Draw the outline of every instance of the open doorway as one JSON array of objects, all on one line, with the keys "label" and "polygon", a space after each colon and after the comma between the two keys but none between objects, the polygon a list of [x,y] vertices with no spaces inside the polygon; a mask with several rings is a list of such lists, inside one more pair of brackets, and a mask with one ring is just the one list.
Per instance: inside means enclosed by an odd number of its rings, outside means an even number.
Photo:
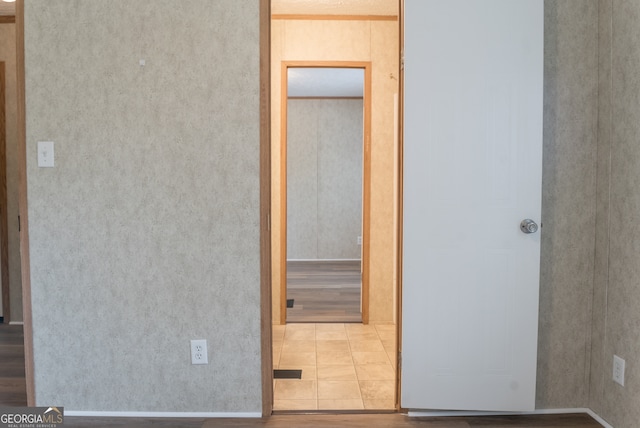
[{"label": "open doorway", "polygon": [[[271,2],[271,223],[271,285],[273,376],[273,407],[274,411],[343,410],[371,410],[388,411],[397,409],[398,301],[398,176],[398,100],[400,76],[399,4],[397,0],[376,0],[377,7],[357,2],[343,2],[328,15],[319,3],[304,5],[279,0]],[[286,205],[287,153],[282,144],[288,121],[282,102],[288,98],[286,77],[290,67],[339,67],[365,68],[365,87],[369,86],[369,93],[363,95],[363,131],[362,234],[349,239],[358,243],[358,236],[362,236],[362,279],[365,284],[362,296],[362,323],[294,322],[287,319],[286,306],[287,241],[282,239],[287,223]],[[368,185],[365,177],[367,167],[370,175]]]},{"label": "open doorway", "polygon": [[281,258],[287,262],[283,265],[281,302],[287,322],[367,322],[366,306],[362,298],[367,296],[368,278],[362,274],[368,264],[368,221],[370,177],[368,150],[370,130],[370,68],[368,63],[335,63],[309,64],[283,63],[282,131],[281,162],[283,172],[281,186],[281,208],[285,222],[281,232]]}]

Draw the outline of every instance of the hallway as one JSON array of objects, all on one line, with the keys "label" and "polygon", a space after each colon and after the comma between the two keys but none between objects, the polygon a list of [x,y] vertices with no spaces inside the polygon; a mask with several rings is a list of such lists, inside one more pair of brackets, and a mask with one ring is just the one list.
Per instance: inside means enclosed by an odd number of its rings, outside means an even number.
[{"label": "hallway", "polygon": [[395,410],[396,349],[396,325],[331,324],[317,323],[319,324],[290,324],[273,326],[273,353],[274,369],[302,369],[302,379],[274,379],[274,410],[353,410],[364,409]]}]

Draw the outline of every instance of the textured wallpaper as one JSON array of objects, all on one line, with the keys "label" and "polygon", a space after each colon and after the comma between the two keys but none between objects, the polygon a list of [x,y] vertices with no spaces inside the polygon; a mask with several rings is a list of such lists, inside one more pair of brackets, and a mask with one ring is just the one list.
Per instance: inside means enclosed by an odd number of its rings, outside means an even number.
[{"label": "textured wallpaper", "polygon": [[[259,139],[258,2],[227,0],[182,0],[180,9],[168,0],[107,1],[31,0],[25,4],[28,179],[37,404],[61,404],[69,410],[259,412],[260,408],[258,162]],[[543,218],[537,408],[593,407],[614,422],[615,426],[630,427],[637,421],[639,303],[637,238],[639,110],[636,103],[640,6],[633,0],[601,0],[601,5],[612,5],[612,128],[610,177],[598,170],[598,215],[596,223],[596,165],[606,165],[607,146],[596,142],[598,95],[598,2],[582,0],[545,0],[545,125],[543,189]],[[372,60],[374,68],[374,101],[372,167],[382,175],[372,177],[372,320],[387,320],[391,311],[393,216],[393,88],[397,88],[392,46],[397,45],[397,30],[391,22],[358,23],[341,33],[332,22],[274,22],[274,59]],[[601,284],[593,290],[594,250],[610,251],[611,266],[605,284],[610,299],[603,314]],[[41,140],[56,141],[56,168],[37,168],[35,146]],[[210,365],[192,366],[189,360],[189,339],[208,339]],[[610,360],[614,352],[627,359],[627,388],[609,383]],[[335,43],[316,53],[290,40],[323,40]],[[610,209],[611,235],[602,239],[602,220]],[[611,204],[603,207],[603,186],[611,180]],[[593,386],[589,401],[589,379],[602,376],[602,384]],[[279,110],[278,90],[273,91],[274,121]],[[274,166],[280,158],[274,149]]]},{"label": "textured wallpaper", "polygon": [[607,297],[609,274],[609,253],[611,161],[611,135],[613,122],[612,109],[612,18],[613,1],[609,0],[599,0],[599,23],[598,34],[599,42],[598,135],[597,184],[596,207],[596,223],[595,236],[596,240],[593,302],[590,392],[589,406],[597,413],[610,420],[609,409],[604,409],[611,404],[604,402],[604,389],[611,381],[611,364],[612,358],[605,346],[606,329]]},{"label": "textured wallpaper", "polygon": [[319,124],[317,118],[319,108],[318,103],[312,100],[289,100],[287,114],[287,178],[286,182],[287,190],[287,259],[317,259],[318,237],[318,144]]},{"label": "textured wallpaper", "polygon": [[362,100],[314,99],[294,99],[288,101],[287,120],[287,218],[287,259],[359,259],[361,248],[357,243],[357,237],[361,235],[362,215],[363,105]]},{"label": "textured wallpaper", "polygon": [[[640,3],[634,0],[600,0],[600,97],[598,193],[598,211],[595,284],[593,329],[594,333],[590,403],[593,409],[612,425],[618,428],[636,428],[640,419],[640,337],[640,248],[638,244],[640,237],[640,192],[640,148],[638,144],[640,137],[640,106],[638,102],[640,91],[640,25]],[[624,387],[612,382],[612,363],[614,354],[626,360],[625,383]]]},{"label": "textured wallpaper", "polygon": [[541,270],[536,408],[581,408],[587,406],[588,393],[592,298],[593,292],[595,208],[595,176],[597,144],[597,46],[597,3],[581,0],[545,0],[544,126]]},{"label": "textured wallpaper", "polygon": [[20,248],[18,224],[18,159],[17,136],[17,96],[16,73],[16,51],[15,24],[0,24],[0,61],[5,62],[5,101],[6,131],[7,201],[8,225],[9,272],[10,292],[10,311],[9,322],[22,322],[22,309],[21,266]]},{"label": "textured wallpaper", "polygon": [[[259,1],[182,0],[179,7],[170,0],[111,0],[107,1],[29,0],[25,6],[28,178],[31,273],[37,405],[63,405],[68,410],[102,411],[261,412],[259,224]],[[36,141],[55,141],[55,168],[36,167]],[[209,365],[191,366],[189,339],[208,339]]]}]

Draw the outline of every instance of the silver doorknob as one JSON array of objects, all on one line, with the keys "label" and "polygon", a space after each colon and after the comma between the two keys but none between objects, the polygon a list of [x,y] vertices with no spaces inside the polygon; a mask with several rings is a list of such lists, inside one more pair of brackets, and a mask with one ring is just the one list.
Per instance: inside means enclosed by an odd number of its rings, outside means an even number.
[{"label": "silver doorknob", "polygon": [[534,221],[530,219],[524,219],[520,224],[520,228],[523,233],[527,234],[531,234],[537,232],[538,228],[538,226],[535,221]]}]

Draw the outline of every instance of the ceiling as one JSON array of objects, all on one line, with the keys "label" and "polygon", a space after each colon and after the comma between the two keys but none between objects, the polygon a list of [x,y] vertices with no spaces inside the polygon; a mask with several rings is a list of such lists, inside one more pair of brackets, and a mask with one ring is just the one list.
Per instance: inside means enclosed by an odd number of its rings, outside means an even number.
[{"label": "ceiling", "polygon": [[360,68],[288,68],[288,86],[287,93],[289,97],[363,97],[364,79],[364,69]]},{"label": "ceiling", "polygon": [[0,1],[0,15],[15,15],[15,2],[9,3],[3,1]]}]

